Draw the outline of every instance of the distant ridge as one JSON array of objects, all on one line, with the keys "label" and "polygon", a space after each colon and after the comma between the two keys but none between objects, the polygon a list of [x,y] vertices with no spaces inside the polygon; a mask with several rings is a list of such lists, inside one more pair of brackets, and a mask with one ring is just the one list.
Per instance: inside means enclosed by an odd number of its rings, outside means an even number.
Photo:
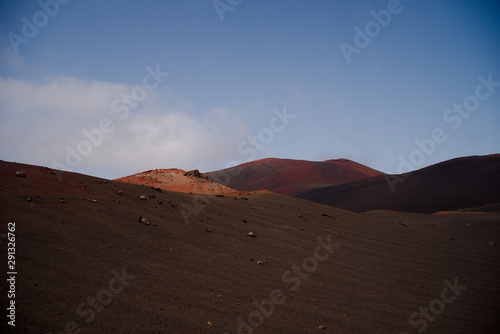
[{"label": "distant ridge", "polygon": [[347,159],[335,159],[319,162],[300,160],[271,158],[267,158],[246,163],[233,167],[217,171],[205,173],[211,180],[240,191],[245,191],[268,190],[282,195],[291,196],[296,196],[309,190],[317,187],[341,184],[371,177],[385,175],[381,172]]},{"label": "distant ridge", "polygon": [[297,197],[331,205],[356,212],[364,212],[372,210],[391,210],[418,213],[432,213],[449,210],[462,210],[500,203],[500,154],[491,154],[493,155],[462,157],[446,161],[409,173],[398,175],[376,176],[369,178],[339,185],[320,187],[306,191]]}]

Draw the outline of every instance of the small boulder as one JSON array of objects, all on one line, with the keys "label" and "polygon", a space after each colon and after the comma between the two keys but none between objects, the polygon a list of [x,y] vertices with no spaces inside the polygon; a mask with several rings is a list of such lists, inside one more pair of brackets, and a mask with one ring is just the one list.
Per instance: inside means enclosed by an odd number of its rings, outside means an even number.
[{"label": "small boulder", "polygon": [[138,218],[138,222],[143,224],[146,225],[150,225],[150,223],[148,219],[144,217],[140,216]]},{"label": "small boulder", "polygon": [[16,171],[15,174],[17,177],[26,177],[25,173],[21,171]]}]

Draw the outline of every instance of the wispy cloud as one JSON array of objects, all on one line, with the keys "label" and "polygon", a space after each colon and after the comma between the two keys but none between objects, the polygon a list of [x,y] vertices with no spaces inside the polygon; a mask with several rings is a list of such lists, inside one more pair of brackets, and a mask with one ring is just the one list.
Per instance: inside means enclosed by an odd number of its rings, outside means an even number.
[{"label": "wispy cloud", "polygon": [[99,175],[110,177],[117,177],[147,169],[175,167],[184,168],[207,168],[218,167],[221,161],[230,160],[236,151],[236,143],[240,142],[250,131],[250,126],[234,112],[225,107],[217,107],[196,113],[174,106],[169,106],[160,102],[159,96],[162,92],[150,92],[147,98],[123,120],[113,113],[111,107],[112,101],[131,91],[132,86],[101,81],[90,81],[69,77],[57,77],[47,78],[41,82],[34,82],[0,77],[0,152],[3,159],[51,166],[53,161],[65,162],[66,146],[74,147],[81,141],[86,139],[81,130],[89,131],[98,127],[101,119],[108,118],[113,122],[114,130],[104,136],[102,143],[89,154],[75,170],[81,172],[95,174],[103,170],[113,171],[113,175]]}]

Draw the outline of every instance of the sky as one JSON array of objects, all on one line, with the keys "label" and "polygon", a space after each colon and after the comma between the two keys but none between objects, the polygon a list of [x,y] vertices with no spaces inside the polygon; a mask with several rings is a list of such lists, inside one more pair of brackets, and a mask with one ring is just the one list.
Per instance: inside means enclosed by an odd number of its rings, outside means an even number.
[{"label": "sky", "polygon": [[381,0],[171,0],[167,1],[87,0],[52,0],[30,1],[2,0],[0,4],[0,159],[45,166],[107,178],[116,178],[150,169],[165,168],[197,169],[207,172],[258,159],[273,157],[318,161],[346,158],[390,174],[417,169],[460,156],[500,153],[500,2],[492,0]]}]

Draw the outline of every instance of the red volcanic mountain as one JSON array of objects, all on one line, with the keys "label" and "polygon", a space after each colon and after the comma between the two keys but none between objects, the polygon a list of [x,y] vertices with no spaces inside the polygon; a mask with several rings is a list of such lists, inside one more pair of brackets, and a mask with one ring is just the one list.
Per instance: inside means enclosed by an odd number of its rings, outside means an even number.
[{"label": "red volcanic mountain", "polygon": [[148,186],[165,190],[187,193],[200,194],[223,195],[238,193],[238,191],[212,181],[202,174],[197,170],[187,171],[173,168],[175,169],[161,169],[151,170],[120,178],[114,180],[117,181]]},{"label": "red volcanic mountain", "polygon": [[0,161],[0,210],[2,217],[0,236],[0,270],[6,275],[0,285],[0,303],[3,308],[0,333],[340,333],[344,334],[422,332],[427,328],[431,333],[499,333],[500,295],[500,254],[496,246],[500,241],[500,226],[491,214],[476,221],[474,215],[464,214],[458,219],[420,216],[417,223],[413,217],[388,217],[399,221],[381,219],[270,192],[257,192],[231,196],[197,195],[108,180],[67,172],[62,176],[50,168]]},{"label": "red volcanic mountain", "polygon": [[357,212],[364,212],[372,210],[390,210],[419,213],[432,213],[449,210],[460,210],[488,205],[497,207],[500,202],[500,154],[484,156],[473,156],[454,159],[433,165],[411,173],[377,176],[340,185],[321,187],[302,193],[298,197],[333,206]]},{"label": "red volcanic mountain", "polygon": [[323,186],[341,184],[371,177],[384,175],[383,173],[352,161],[345,159],[330,160],[319,162],[300,160],[270,158],[250,162],[226,169],[212,172],[203,173],[212,180],[234,189],[242,191],[268,190],[280,194],[288,196],[295,196],[311,189]]}]

